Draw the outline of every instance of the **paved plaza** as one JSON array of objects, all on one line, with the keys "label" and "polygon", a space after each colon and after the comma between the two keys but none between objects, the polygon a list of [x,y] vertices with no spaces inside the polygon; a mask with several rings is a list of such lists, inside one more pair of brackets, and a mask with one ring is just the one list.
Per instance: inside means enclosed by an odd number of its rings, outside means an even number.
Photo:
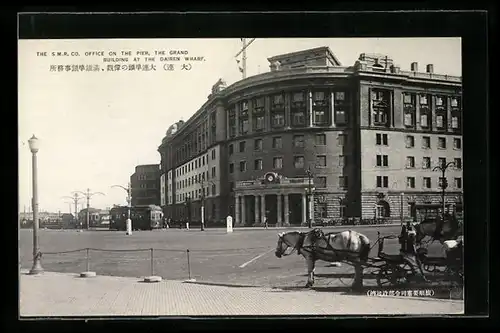
[{"label": "paved plaza", "polygon": [[21,317],[80,316],[196,316],[229,315],[307,315],[378,314],[420,314],[424,315],[453,314],[461,314],[464,310],[464,301],[438,300],[429,298],[415,297],[348,295],[342,293],[324,292],[315,290],[243,287],[239,288],[196,284],[179,281],[164,281],[156,283],[145,283],[136,278],[124,277],[99,276],[91,278],[81,278],[75,274],[46,272],[37,276],[26,275],[26,271],[21,271],[20,280],[20,313]]},{"label": "paved plaza", "polygon": [[[200,281],[234,285],[246,285],[262,287],[294,287],[303,286],[307,281],[305,261],[303,257],[295,254],[279,259],[274,256],[278,232],[293,229],[259,229],[247,230],[235,229],[234,233],[228,234],[222,229],[208,229],[204,232],[194,229],[189,230],[170,229],[164,230],[135,232],[130,236],[126,236],[124,232],[109,231],[41,230],[40,237],[41,250],[43,254],[42,263],[44,270],[65,273],[79,273],[87,270],[87,261],[90,270],[100,275],[135,277],[150,275],[158,275],[167,280],[185,280],[191,278]],[[347,288],[353,281],[354,269],[348,265],[337,267],[328,267],[327,263],[317,261],[316,276],[316,287]],[[22,268],[29,269],[32,263],[32,235],[30,230],[20,230],[20,260]],[[357,231],[364,233],[375,243],[378,230],[383,235],[400,233],[400,226],[379,226],[377,227],[355,227]],[[387,253],[398,253],[399,245],[396,240],[389,240],[385,248]],[[375,286],[376,280],[370,269],[366,269],[364,285]],[[325,228],[325,231],[347,230],[346,226],[338,228]],[[371,256],[376,256],[377,246],[372,249]],[[90,248],[88,261],[85,248]],[[60,255],[54,252],[69,251]],[[187,248],[190,249],[188,260]],[[154,248],[153,254],[149,248]]]}]

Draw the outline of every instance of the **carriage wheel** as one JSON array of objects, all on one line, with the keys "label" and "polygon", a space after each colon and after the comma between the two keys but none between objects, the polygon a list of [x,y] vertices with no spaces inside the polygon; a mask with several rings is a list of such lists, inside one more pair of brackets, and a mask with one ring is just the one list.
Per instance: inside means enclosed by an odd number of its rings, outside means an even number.
[{"label": "carriage wheel", "polygon": [[379,271],[377,275],[377,285],[380,287],[397,286],[401,286],[408,283],[410,281],[410,277],[413,273],[412,269],[407,264],[401,265],[389,264],[385,264],[387,265],[382,266]]}]

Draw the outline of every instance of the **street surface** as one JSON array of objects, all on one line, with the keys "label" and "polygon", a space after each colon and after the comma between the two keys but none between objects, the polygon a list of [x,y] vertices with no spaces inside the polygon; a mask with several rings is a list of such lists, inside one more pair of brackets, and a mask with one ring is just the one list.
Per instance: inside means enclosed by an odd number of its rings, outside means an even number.
[{"label": "street surface", "polygon": [[[203,233],[198,229],[184,230],[172,229],[149,231],[136,231],[128,237],[124,232],[108,231],[40,230],[40,246],[43,254],[42,264],[45,271],[76,273],[86,271],[86,250],[62,254],[51,254],[51,252],[69,251],[90,248],[89,269],[100,275],[135,277],[158,275],[167,280],[185,280],[191,278],[201,282],[229,285],[273,287],[300,287],[306,284],[307,272],[304,257],[295,254],[279,259],[274,255],[278,232],[293,230],[305,231],[309,229],[235,229],[232,234],[228,234],[222,229],[207,229]],[[317,262],[315,287],[341,291],[350,286],[353,280],[354,268],[344,264],[340,267],[327,267],[328,263]],[[20,260],[22,269],[30,269],[32,262],[32,230],[20,230]],[[375,244],[378,230],[382,235],[399,234],[400,226],[352,227],[370,238],[371,243]],[[369,268],[364,271],[364,286],[376,286],[375,273]],[[384,249],[386,253],[397,254],[399,250],[398,240],[386,240]],[[443,255],[440,244],[434,244],[429,247],[429,255]],[[324,232],[348,230],[347,227],[324,228]],[[375,257],[377,253],[377,246],[373,246],[370,256]],[[153,257],[153,270],[151,270],[151,253],[150,248],[154,248]],[[189,266],[187,258],[187,249],[189,249]]]},{"label": "street surface", "polygon": [[122,315],[133,316],[195,316],[226,315],[312,315],[381,314],[425,314],[429,315],[448,314],[464,314],[464,301],[440,300],[423,297],[363,296],[342,293],[320,292],[305,289],[295,290],[243,287],[237,288],[201,285],[170,280],[157,283],[143,283],[136,278],[101,276],[90,278],[81,278],[76,274],[46,272],[39,275],[27,275],[23,271],[20,276],[20,316],[118,316]]}]

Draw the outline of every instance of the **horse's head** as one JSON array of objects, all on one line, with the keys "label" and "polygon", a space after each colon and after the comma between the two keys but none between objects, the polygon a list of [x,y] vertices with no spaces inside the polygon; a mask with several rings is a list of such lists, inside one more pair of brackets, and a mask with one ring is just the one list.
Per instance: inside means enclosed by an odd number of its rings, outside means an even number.
[{"label": "horse's head", "polygon": [[[293,250],[296,244],[297,240],[295,236],[300,234],[296,232],[287,232],[289,233],[280,232],[278,235],[278,239],[277,246],[275,252],[276,257],[280,258],[283,256],[289,255]],[[288,250],[291,248],[290,252]]]}]

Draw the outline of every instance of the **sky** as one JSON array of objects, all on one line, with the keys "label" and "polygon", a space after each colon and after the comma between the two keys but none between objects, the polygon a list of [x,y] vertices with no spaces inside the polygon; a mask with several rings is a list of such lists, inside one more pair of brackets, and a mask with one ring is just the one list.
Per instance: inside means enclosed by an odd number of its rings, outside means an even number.
[{"label": "sky", "polygon": [[[227,39],[97,39],[75,40],[18,40],[19,108],[18,112],[19,180],[19,199],[21,211],[30,209],[32,193],[32,167],[28,140],[33,134],[39,139],[40,149],[37,155],[39,211],[68,212],[70,199],[64,198],[76,191],[102,192],[106,195],[92,195],[91,207],[104,208],[126,203],[126,192],[111,185],[126,186],[136,165],[159,163],[160,159],[157,149],[169,126],[181,119],[186,120],[206,102],[212,86],[221,77],[230,85],[242,78],[235,56],[242,46],[239,38]],[[269,71],[268,58],[275,55],[328,45],[343,66],[353,65],[361,53],[380,53],[388,55],[404,70],[410,70],[411,62],[419,62],[419,71],[425,71],[425,64],[434,64],[434,73],[461,76],[461,38],[289,38],[271,39],[259,38],[247,48],[247,77]],[[161,57],[170,57],[169,52],[186,52],[193,57],[204,57],[201,61],[192,61],[190,70],[181,70],[181,62],[162,61]],[[155,64],[157,71],[107,71],[108,64]],[[53,71],[57,65],[99,65],[105,71],[93,72]],[[104,62],[104,58],[128,58],[128,62]],[[144,51],[155,57],[154,61],[146,62]],[[69,56],[51,56],[52,52],[68,52]],[[174,63],[175,69],[167,71],[162,66]],[[154,55],[154,51],[165,51],[165,55]],[[132,55],[122,56],[121,51],[130,51]],[[116,52],[117,56],[109,56],[109,52]],[[99,56],[97,52],[104,52],[104,56]]]}]

